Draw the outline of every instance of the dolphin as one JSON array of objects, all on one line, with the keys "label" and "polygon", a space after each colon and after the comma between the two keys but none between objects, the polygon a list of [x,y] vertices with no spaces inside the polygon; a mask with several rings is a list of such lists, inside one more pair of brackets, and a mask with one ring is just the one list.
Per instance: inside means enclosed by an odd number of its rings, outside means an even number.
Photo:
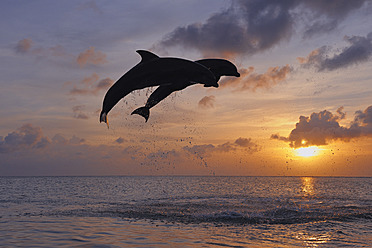
[{"label": "dolphin", "polygon": [[110,110],[123,98],[131,92],[135,90],[153,86],[166,85],[173,83],[195,82],[202,83],[207,87],[218,87],[217,81],[215,76],[208,68],[201,64],[186,59],[167,57],[160,57],[148,51],[142,50],[135,51],[141,56],[141,61],[126,73],[118,80],[113,84],[106,94],[103,101],[102,110],[100,114],[100,122],[105,122],[109,128],[107,116]]},{"label": "dolphin", "polygon": [[[150,114],[150,108],[154,107],[157,104],[168,96],[173,92],[178,91],[184,89],[189,86],[195,84],[195,82],[189,81],[180,81],[167,85],[161,85],[151,94],[146,103],[145,106],[136,109],[130,114],[136,114],[140,115],[145,118],[145,122],[147,122]],[[217,82],[218,82],[221,76],[230,76],[241,77],[237,70],[236,66],[229,61],[222,59],[203,59],[195,61],[195,62],[205,66],[212,71],[216,78]],[[204,87],[211,87],[207,84],[205,84]]]}]

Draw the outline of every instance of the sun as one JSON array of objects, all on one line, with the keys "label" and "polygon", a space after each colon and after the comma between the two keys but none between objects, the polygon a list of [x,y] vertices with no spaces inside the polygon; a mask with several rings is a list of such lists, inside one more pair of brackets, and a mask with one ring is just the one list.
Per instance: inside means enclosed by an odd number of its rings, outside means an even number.
[{"label": "sun", "polygon": [[319,155],[321,149],[316,146],[310,146],[308,147],[303,147],[296,149],[295,148],[295,153],[297,156],[306,157],[311,157]]}]

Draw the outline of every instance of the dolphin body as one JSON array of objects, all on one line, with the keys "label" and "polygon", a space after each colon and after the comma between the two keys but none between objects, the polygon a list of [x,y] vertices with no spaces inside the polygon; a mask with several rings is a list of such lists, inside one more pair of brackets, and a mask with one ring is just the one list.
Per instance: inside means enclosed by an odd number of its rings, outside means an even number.
[{"label": "dolphin body", "polygon": [[[145,118],[145,122],[147,122],[150,114],[150,108],[154,107],[157,104],[168,96],[173,92],[181,90],[196,83],[194,82],[186,81],[180,81],[167,85],[161,85],[151,94],[146,103],[145,106],[136,109],[130,114],[136,114],[140,115]],[[195,61],[195,62],[200,64],[208,68],[215,76],[218,82],[221,76],[230,76],[241,77],[237,70],[236,66],[229,61],[222,59],[203,59]],[[209,85],[204,85],[205,87],[209,87]]]},{"label": "dolphin body", "polygon": [[131,92],[135,90],[153,86],[168,85],[172,83],[183,84],[186,82],[192,82],[201,83],[208,87],[218,87],[217,80],[215,76],[208,68],[201,64],[186,59],[167,57],[160,57],[150,52],[143,50],[139,50],[135,51],[141,56],[141,61],[126,73],[117,81],[113,84],[106,94],[103,101],[102,110],[100,114],[100,122],[105,122],[109,128],[107,115],[112,108],[123,98]]}]

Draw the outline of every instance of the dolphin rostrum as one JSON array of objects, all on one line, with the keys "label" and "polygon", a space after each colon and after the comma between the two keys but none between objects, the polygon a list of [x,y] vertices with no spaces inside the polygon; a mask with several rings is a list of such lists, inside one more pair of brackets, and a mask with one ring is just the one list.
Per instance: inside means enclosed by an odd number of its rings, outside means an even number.
[{"label": "dolphin rostrum", "polygon": [[[151,94],[146,103],[145,106],[136,109],[130,114],[136,114],[140,115],[145,118],[146,123],[148,119],[150,114],[150,108],[154,107],[157,104],[168,96],[173,92],[181,90],[196,83],[197,82],[185,81],[178,81],[168,85],[161,85]],[[195,62],[203,65],[212,71],[216,78],[217,83],[221,76],[230,76],[241,77],[237,70],[236,66],[229,61],[222,59],[203,59],[195,61]],[[204,87],[209,87],[209,85],[205,84]]]},{"label": "dolphin rostrum", "polygon": [[207,87],[218,87],[217,81],[215,76],[208,68],[203,65],[186,59],[166,57],[160,57],[150,52],[143,50],[138,50],[137,52],[141,57],[141,61],[126,73],[117,81],[113,84],[106,94],[103,101],[102,110],[100,114],[100,122],[104,122],[108,125],[107,113],[123,98],[131,92],[142,88],[181,82],[192,82],[203,83]]}]

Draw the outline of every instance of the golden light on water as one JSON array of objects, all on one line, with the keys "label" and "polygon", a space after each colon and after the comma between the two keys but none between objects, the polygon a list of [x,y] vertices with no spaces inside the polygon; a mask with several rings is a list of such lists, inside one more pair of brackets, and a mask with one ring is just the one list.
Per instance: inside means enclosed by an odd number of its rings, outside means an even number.
[{"label": "golden light on water", "polygon": [[303,177],[301,178],[302,184],[302,192],[306,195],[310,196],[314,195],[314,185],[313,178],[309,177]]},{"label": "golden light on water", "polygon": [[303,147],[295,149],[295,153],[297,156],[306,157],[311,157],[319,155],[321,150],[319,147],[315,146],[310,146],[308,147]]}]

